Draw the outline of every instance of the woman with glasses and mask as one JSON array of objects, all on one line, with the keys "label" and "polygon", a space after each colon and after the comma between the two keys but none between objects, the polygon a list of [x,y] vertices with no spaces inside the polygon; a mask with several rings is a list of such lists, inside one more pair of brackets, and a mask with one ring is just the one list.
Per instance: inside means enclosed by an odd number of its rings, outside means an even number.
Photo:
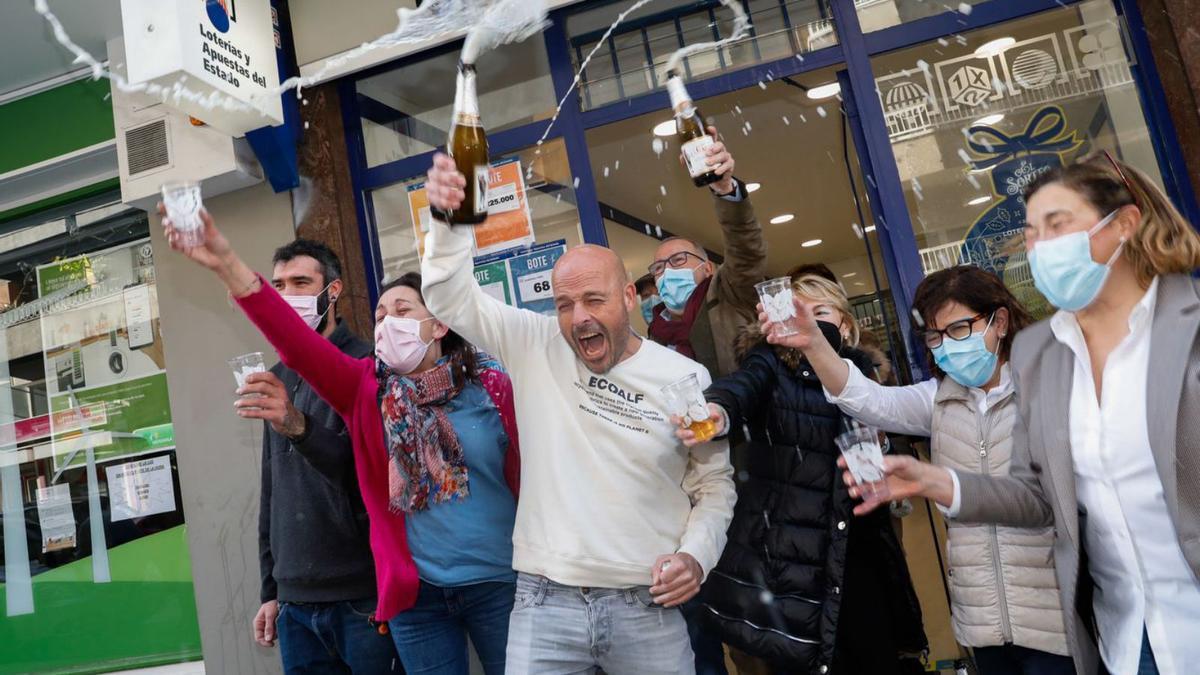
[{"label": "woman with glasses and mask", "polygon": [[[512,569],[512,539],[519,482],[519,452],[511,383],[500,367],[431,315],[422,299],[420,274],[408,273],[383,287],[376,310],[375,354],[360,360],[347,356],[311,329],[277,292],[240,259],[204,211],[205,244],[184,250],[168,218],[162,221],[171,246],[215,273],[283,360],[343,417],[351,438],[360,490],[369,516],[369,537],[376,567],[378,606],[374,615],[363,620],[387,622],[405,672],[444,675],[466,675],[469,671],[468,636],[488,675],[501,675],[505,669],[508,627],[515,594],[515,574]],[[255,398],[242,398],[235,404],[240,408],[254,406]]]},{"label": "woman with glasses and mask", "polygon": [[[996,275],[972,266],[957,266],[928,275],[917,288],[913,306],[923,328],[920,333],[936,378],[906,387],[886,387],[864,376],[853,363],[838,356],[803,303],[797,303],[800,333],[776,342],[802,350],[824,386],[827,398],[847,415],[887,432],[930,437],[933,464],[997,477],[1008,477],[1012,458],[1012,433],[1018,411],[1008,362],[1015,334],[1031,322],[1024,308]],[[952,624],[959,644],[972,648],[980,675],[1070,675],[1076,671],[1068,650],[1053,561],[1053,530],[1049,527],[1030,529],[951,521],[947,532]]]},{"label": "woman with glasses and mask", "polygon": [[[1200,237],[1145,174],[1104,154],[1044,173],[1026,189],[1027,219],[1025,241],[1036,286],[1059,310],[1054,316],[1023,331],[1014,342],[1011,372],[1019,395],[1011,477],[1000,477],[930,465],[899,456],[884,459],[892,496],[924,496],[946,507],[958,521],[1025,527],[1055,526],[1054,552],[1062,606],[1067,613],[1067,639],[1079,673],[1148,674],[1178,675],[1194,672],[1200,657],[1200,282],[1190,277],[1200,265]],[[877,505],[862,504],[864,513]]]}]

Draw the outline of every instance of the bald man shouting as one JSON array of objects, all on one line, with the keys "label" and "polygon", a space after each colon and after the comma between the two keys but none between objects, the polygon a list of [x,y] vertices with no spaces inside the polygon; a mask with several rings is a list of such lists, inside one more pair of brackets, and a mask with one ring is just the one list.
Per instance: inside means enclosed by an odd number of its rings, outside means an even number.
[{"label": "bald man shouting", "polygon": [[[521,490],[514,534],[514,568],[519,574],[508,642],[507,673],[588,673],[598,666],[610,675],[694,672],[694,661],[680,605],[694,595],[721,555],[736,496],[725,441],[686,448],[676,439],[661,388],[693,373],[708,387],[709,373],[696,362],[632,333],[629,314],[638,309],[638,296],[618,255],[600,246],[579,246],[561,256],[551,275],[558,319],[508,306],[482,292],[472,273],[470,228],[433,223],[422,264],[425,302],[432,313],[475,345],[499,357],[511,372],[522,448]],[[454,209],[462,202],[464,179],[447,156],[438,154],[428,175],[426,190],[433,210]]]}]

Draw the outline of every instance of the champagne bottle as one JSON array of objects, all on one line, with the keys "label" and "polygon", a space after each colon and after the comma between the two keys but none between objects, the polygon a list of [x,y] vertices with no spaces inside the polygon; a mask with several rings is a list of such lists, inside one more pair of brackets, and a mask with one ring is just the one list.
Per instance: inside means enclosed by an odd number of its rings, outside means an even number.
[{"label": "champagne bottle", "polygon": [[465,197],[461,205],[452,212],[442,212],[441,215],[448,223],[478,225],[486,220],[488,207],[488,194],[489,156],[486,134],[481,122],[476,91],[476,70],[474,64],[460,61],[458,67],[453,117],[447,143],[447,153],[455,162],[457,170],[464,175],[466,182],[464,189]]},{"label": "champagne bottle", "polygon": [[721,177],[707,163],[707,151],[716,141],[706,132],[703,117],[693,102],[677,72],[672,70],[668,72],[667,88],[675,118],[677,134],[685,164],[695,186],[700,187],[719,181]]}]

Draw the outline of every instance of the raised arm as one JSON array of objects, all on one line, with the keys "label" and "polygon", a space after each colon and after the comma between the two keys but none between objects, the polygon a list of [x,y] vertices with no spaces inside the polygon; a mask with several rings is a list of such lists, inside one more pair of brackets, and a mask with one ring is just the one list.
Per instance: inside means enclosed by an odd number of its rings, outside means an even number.
[{"label": "raised arm", "polygon": [[185,249],[160,203],[159,211],[171,247],[212,271],[223,283],[244,312],[276,350],[281,360],[310,384],[316,392],[345,417],[353,406],[363,365],[358,360],[345,354],[329,341],[310,328],[276,291],[242,261],[215,225],[210,215],[202,210],[201,215],[205,230],[205,242],[202,246]]},{"label": "raised arm", "polygon": [[[713,282],[719,302],[728,304],[749,317],[755,313],[757,294],[754,286],[766,276],[767,250],[761,225],[757,220],[745,184],[733,177],[735,162],[723,142],[717,141],[709,150],[709,162],[723,179],[712,185],[717,219],[721,227],[725,246],[724,261],[718,270]],[[708,127],[709,133],[717,139],[716,128]]]},{"label": "raised arm", "polygon": [[[514,354],[523,354],[540,347],[545,338],[558,329],[553,320],[533,312],[512,307],[484,293],[474,278],[471,254],[472,236],[470,227],[453,227],[435,219],[426,240],[426,247],[421,269],[425,304],[431,313],[474,345],[494,355],[506,364]],[[456,171],[453,161],[445,155],[437,154],[425,187],[434,210],[457,208],[463,198],[461,187],[465,184],[462,175]]]},{"label": "raised arm", "polygon": [[737,370],[713,383],[705,392],[706,399],[722,408],[727,416],[726,427],[722,433],[728,433],[728,428],[743,423],[748,415],[759,409],[766,396],[773,390],[775,383],[775,372],[767,357],[766,347],[757,347],[744,358]]},{"label": "raised arm", "polygon": [[808,307],[798,299],[794,299],[798,332],[789,336],[778,336],[764,311],[759,313],[761,328],[770,343],[801,350],[823,385],[827,399],[838,406],[846,414],[862,422],[889,432],[926,436],[930,434],[937,383],[933,380],[905,387],[889,387],[881,385],[867,377],[849,360],[843,359],[825,337]]}]

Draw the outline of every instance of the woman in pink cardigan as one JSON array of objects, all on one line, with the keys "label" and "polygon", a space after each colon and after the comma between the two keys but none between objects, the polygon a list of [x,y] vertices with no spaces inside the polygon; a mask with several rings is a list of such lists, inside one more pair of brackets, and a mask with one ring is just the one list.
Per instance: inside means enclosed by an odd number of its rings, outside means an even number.
[{"label": "woman in pink cardigan", "polygon": [[[205,245],[184,250],[168,218],[162,220],[172,247],[216,273],[245,313],[275,348],[283,362],[302,376],[344,419],[352,439],[359,485],[370,519],[370,541],[376,565],[379,603],[374,619],[387,622],[406,671],[450,675],[468,674],[468,634],[488,675],[504,673],[509,616],[515,592],[511,542],[519,480],[519,453],[510,379],[493,360],[487,359],[430,314],[422,301],[420,274],[408,273],[383,288],[376,310],[375,358],[353,359],[312,330],[272,287],[242,262],[204,212]],[[254,398],[242,398],[235,404],[243,417],[254,404]],[[248,384],[238,394],[255,394],[257,384]]]}]

